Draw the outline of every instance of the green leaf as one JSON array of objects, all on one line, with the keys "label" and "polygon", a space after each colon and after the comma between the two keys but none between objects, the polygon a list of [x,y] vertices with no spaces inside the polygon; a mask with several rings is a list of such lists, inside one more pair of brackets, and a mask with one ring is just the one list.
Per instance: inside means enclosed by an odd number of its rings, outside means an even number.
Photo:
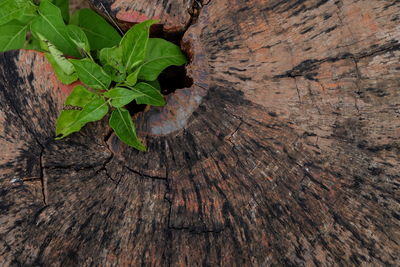
[{"label": "green leaf", "polygon": [[66,84],[70,84],[78,79],[76,72],[75,74],[75,69],[71,62],[70,62],[64,57],[63,53],[56,48],[52,43],[47,40],[40,33],[36,33],[39,40],[39,47],[46,51],[48,51],[51,53],[46,53],[46,57],[52,66],[57,77],[62,83]]},{"label": "green leaf", "polygon": [[38,16],[37,9],[38,11],[38,6],[34,5],[32,2],[28,1],[28,3],[23,9],[23,15],[16,19],[25,25],[31,23],[33,19],[34,19]]},{"label": "green leaf", "polygon": [[146,49],[149,38],[149,34],[150,26],[159,21],[155,20],[149,20],[144,22],[143,22],[134,26],[126,33],[122,39],[120,44],[122,48],[123,62],[128,72],[143,61],[145,57]]},{"label": "green leaf", "polygon": [[49,42],[44,36],[39,33],[34,32],[30,32],[32,33],[32,37],[36,40],[39,46],[42,51],[49,52],[48,42]]},{"label": "green leaf", "polygon": [[69,0],[53,0],[53,4],[59,8],[62,14],[63,19],[67,24],[69,21]]},{"label": "green leaf", "polygon": [[52,66],[55,73],[58,79],[64,84],[70,84],[74,82],[78,79],[78,77],[76,73],[70,74],[66,74],[58,64],[57,61],[51,54],[47,53],[45,54],[47,59]]},{"label": "green leaf", "polygon": [[140,67],[138,68],[133,72],[127,76],[125,83],[128,85],[133,86],[137,83],[138,79],[138,76],[140,71]]},{"label": "green leaf", "polygon": [[136,90],[131,90],[124,88],[116,87],[104,93],[104,97],[105,96],[111,99],[111,103],[114,107],[118,107],[118,108],[128,104],[136,98],[144,95],[140,92]]},{"label": "green leaf", "polygon": [[[66,106],[71,106],[83,108],[86,105],[95,99],[100,99],[95,93],[91,92],[82,86],[76,86],[72,92],[66,100],[64,104]],[[70,124],[76,121],[77,118],[81,111],[82,110],[63,110],[60,115],[57,121],[56,130],[56,135],[62,134],[63,130],[68,128]]]},{"label": "green leaf", "polygon": [[79,9],[71,18],[70,23],[75,25],[80,26],[85,33],[89,40],[90,46],[93,50],[99,50],[106,47],[112,47],[118,45],[121,39],[120,35],[106,20],[91,9]]},{"label": "green leaf", "polygon": [[62,18],[59,8],[55,6],[47,0],[42,0],[39,9],[39,16],[33,20],[31,27],[32,31],[40,34],[43,36],[58,48],[59,50],[68,55],[76,57],[80,57],[80,53],[78,51],[75,46],[69,38],[67,28]]},{"label": "green leaf", "polygon": [[163,97],[157,88],[154,87],[149,84],[142,82],[137,84],[136,84],[133,89],[138,91],[138,92],[142,93],[142,96],[136,98],[137,105],[138,104],[147,104],[155,106],[163,106],[165,105],[165,101]]},{"label": "green leaf", "polygon": [[145,151],[146,147],[141,143],[137,136],[134,124],[128,110],[122,108],[118,108],[113,111],[109,121],[111,127],[119,138],[122,141],[126,144],[137,149],[141,151]]},{"label": "green leaf", "polygon": [[125,72],[125,69],[122,63],[122,48],[118,46],[113,46],[115,47],[101,49],[98,54],[99,55],[99,59],[102,65],[109,65],[113,67],[121,72]]},{"label": "green leaf", "polygon": [[121,72],[110,65],[106,64],[107,65],[103,65],[103,70],[110,76],[112,80],[118,83],[125,81],[126,75],[124,72]]},{"label": "green leaf", "polygon": [[156,80],[152,81],[146,81],[146,83],[152,86],[158,90],[159,91],[161,91],[161,86],[157,78]]},{"label": "green leaf", "polygon": [[16,21],[12,21],[8,23],[0,26],[0,52],[17,49],[19,49],[23,47],[25,42],[27,30],[28,25],[21,25]]},{"label": "green leaf", "polygon": [[[60,51],[50,42],[41,38],[46,44],[49,51],[52,57],[55,61],[59,67],[65,74],[70,75],[74,73],[75,71],[73,64],[66,59],[61,51]],[[40,35],[39,35],[40,37],[42,36]]]},{"label": "green leaf", "polygon": [[0,1],[0,25],[6,24],[7,23],[13,20],[17,20],[21,18],[24,14],[25,13],[25,9],[28,8],[33,4],[28,0],[4,0]]},{"label": "green leaf", "polygon": [[187,63],[187,59],[178,46],[172,43],[162,39],[156,38],[151,38],[148,43],[145,60],[141,67],[141,70],[139,74],[139,79],[148,81],[152,81],[156,80],[160,73],[166,68],[172,65],[179,66]]},{"label": "green leaf", "polygon": [[112,79],[114,81],[118,82],[122,82],[124,81],[126,77],[125,68],[122,63],[122,51],[121,47],[117,46],[113,46],[115,47],[101,49],[98,53],[98,57],[100,61],[100,62],[103,66],[103,68],[109,75]]},{"label": "green leaf", "polygon": [[70,39],[76,46],[79,50],[82,50],[86,52],[86,53],[90,53],[90,45],[87,37],[83,30],[79,27],[75,25],[68,25],[67,27],[68,31],[68,35]]},{"label": "green leaf", "polygon": [[84,87],[80,85],[77,85],[73,90],[69,96],[66,100],[64,104],[66,105],[80,107],[82,108],[94,99],[99,98],[101,97],[96,94],[96,93],[90,91]]},{"label": "green leaf", "polygon": [[32,34],[29,39],[25,41],[25,43],[23,47],[23,49],[31,50],[42,51],[40,52],[45,52],[45,50],[41,48],[39,40],[34,36]]},{"label": "green leaf", "polygon": [[102,119],[106,115],[108,111],[108,105],[102,98],[95,94],[89,91],[85,88],[81,86],[77,86],[66,100],[65,105],[69,106],[80,107],[82,110],[63,110],[58,118],[56,126],[56,130],[57,140],[61,139],[71,134],[71,133],[79,131],[85,124]]},{"label": "green leaf", "polygon": [[90,87],[97,89],[102,89],[107,90],[111,83],[111,79],[109,75],[102,69],[102,67],[97,64],[89,59],[83,59],[79,60],[71,59],[69,61],[73,64],[80,80],[85,84]]}]

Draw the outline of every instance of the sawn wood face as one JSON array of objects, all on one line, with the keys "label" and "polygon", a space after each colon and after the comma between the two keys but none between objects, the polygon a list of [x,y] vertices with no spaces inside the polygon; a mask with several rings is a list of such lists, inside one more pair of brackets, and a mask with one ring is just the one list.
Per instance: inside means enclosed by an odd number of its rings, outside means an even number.
[{"label": "sawn wood face", "polygon": [[198,19],[191,18],[189,11],[198,1],[101,1],[112,16],[130,23],[158,17],[167,31],[185,31],[182,46],[191,59],[187,70],[194,83],[190,88],[180,89],[167,97],[168,104],[161,108],[152,108],[135,116],[139,135],[149,147],[144,153],[127,147],[114,136],[108,137],[107,121],[96,123],[62,141],[54,141],[54,122],[65,98],[72,88],[59,84],[42,54],[30,51],[10,52],[1,55],[0,78],[0,265],[67,265],[234,266],[395,265],[400,259],[399,214],[400,84],[400,2],[393,0],[284,1],[258,0],[243,1],[213,0],[202,3]]}]

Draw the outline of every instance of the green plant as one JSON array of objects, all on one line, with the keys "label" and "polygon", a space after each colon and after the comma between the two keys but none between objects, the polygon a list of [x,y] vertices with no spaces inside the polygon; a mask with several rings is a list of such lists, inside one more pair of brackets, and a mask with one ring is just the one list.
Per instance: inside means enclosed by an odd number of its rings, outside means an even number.
[{"label": "green plant", "polygon": [[61,139],[79,130],[89,122],[100,120],[111,110],[109,124],[119,138],[128,145],[142,151],[146,149],[137,136],[134,124],[128,110],[123,107],[133,101],[139,104],[162,106],[166,104],[160,92],[159,84],[157,78],[162,71],[169,66],[174,65],[179,66],[185,64],[187,60],[179,47],[165,40],[156,38],[149,38],[150,27],[158,21],[149,20],[133,26],[123,37],[106,20],[90,9],[81,9],[69,17],[68,0],[41,0],[38,6],[31,0],[0,0],[0,51],[12,50],[21,48],[38,50],[44,52],[56,75],[63,84],[70,84],[78,80],[85,84],[76,86],[65,102],[65,108],[61,111],[56,124],[56,139]]}]

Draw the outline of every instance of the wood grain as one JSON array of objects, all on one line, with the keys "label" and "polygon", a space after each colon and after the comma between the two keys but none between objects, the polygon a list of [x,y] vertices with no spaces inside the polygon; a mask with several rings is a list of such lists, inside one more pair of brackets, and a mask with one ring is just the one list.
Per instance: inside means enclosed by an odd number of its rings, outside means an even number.
[{"label": "wood grain", "polygon": [[142,22],[149,19],[158,19],[166,32],[175,33],[184,31],[188,27],[192,17],[195,0],[182,0],[178,1],[174,0],[165,0],[161,1],[159,0],[137,1],[128,0],[106,1],[89,0],[92,6],[107,17],[112,16],[115,22],[122,22],[121,27],[124,28],[127,22],[129,26],[136,23]]},{"label": "wood grain", "polygon": [[[241,266],[325,266],[346,265],[396,266],[400,259],[399,213],[400,87],[400,3],[394,0],[382,1],[337,0],[279,1],[262,0],[236,1],[220,0],[203,3],[197,22],[189,25],[181,44],[192,60],[186,69],[194,82],[192,87],[178,90],[167,98],[167,107],[150,109],[136,116],[139,135],[149,147],[146,153],[127,148],[113,135],[108,139],[106,121],[86,127],[84,131],[61,142],[52,141],[54,120],[69,89],[57,84],[42,55],[27,51],[6,53],[1,57],[0,148],[5,151],[0,158],[0,265],[58,265]],[[140,6],[149,18],[166,7],[158,2],[151,6],[140,0],[123,2],[138,12]],[[27,177],[39,177],[39,180],[23,181]],[[42,201],[46,192],[46,206]],[[170,1],[177,5],[183,1]]]}]

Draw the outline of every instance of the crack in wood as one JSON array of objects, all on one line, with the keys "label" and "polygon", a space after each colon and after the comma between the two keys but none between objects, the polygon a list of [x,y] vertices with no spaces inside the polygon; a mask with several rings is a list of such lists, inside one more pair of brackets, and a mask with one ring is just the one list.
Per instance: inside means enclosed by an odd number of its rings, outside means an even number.
[{"label": "crack in wood", "polygon": [[273,78],[286,78],[303,77],[309,80],[316,80],[312,75],[312,72],[310,76],[310,71],[314,71],[319,68],[320,65],[327,62],[332,63],[336,62],[340,60],[349,59],[357,61],[364,58],[373,57],[383,53],[400,50],[400,44],[396,43],[389,43],[379,47],[371,50],[367,52],[360,52],[356,54],[353,54],[349,52],[343,52],[339,54],[335,57],[329,57],[321,59],[310,59],[302,62],[290,70],[287,71],[283,74],[273,76]]},{"label": "crack in wood", "polygon": [[44,174],[43,157],[44,147],[40,145],[41,147],[41,149],[39,157],[40,176],[41,184],[42,187],[43,201],[45,205],[45,207],[48,203],[48,195],[47,180],[47,176],[46,178]]},{"label": "crack in wood", "polygon": [[[6,90],[3,91],[5,97],[7,100],[10,106],[13,110],[15,114],[19,119],[24,127],[31,135],[35,141],[38,146],[40,147],[39,157],[39,170],[40,168],[39,178],[41,182],[43,201],[44,205],[47,205],[48,201],[47,182],[45,175],[44,177],[44,172],[42,158],[43,156],[44,146],[40,141],[35,132],[27,125],[25,121],[22,117],[19,111],[11,100],[9,95],[6,92]],[[4,53],[1,57],[5,58]]]},{"label": "crack in wood", "polygon": [[154,180],[158,180],[167,181],[168,178],[166,177],[154,176],[146,174],[143,173],[136,170],[134,170],[131,168],[125,165],[124,166],[125,168],[131,172],[132,172],[142,177],[147,178]]}]

